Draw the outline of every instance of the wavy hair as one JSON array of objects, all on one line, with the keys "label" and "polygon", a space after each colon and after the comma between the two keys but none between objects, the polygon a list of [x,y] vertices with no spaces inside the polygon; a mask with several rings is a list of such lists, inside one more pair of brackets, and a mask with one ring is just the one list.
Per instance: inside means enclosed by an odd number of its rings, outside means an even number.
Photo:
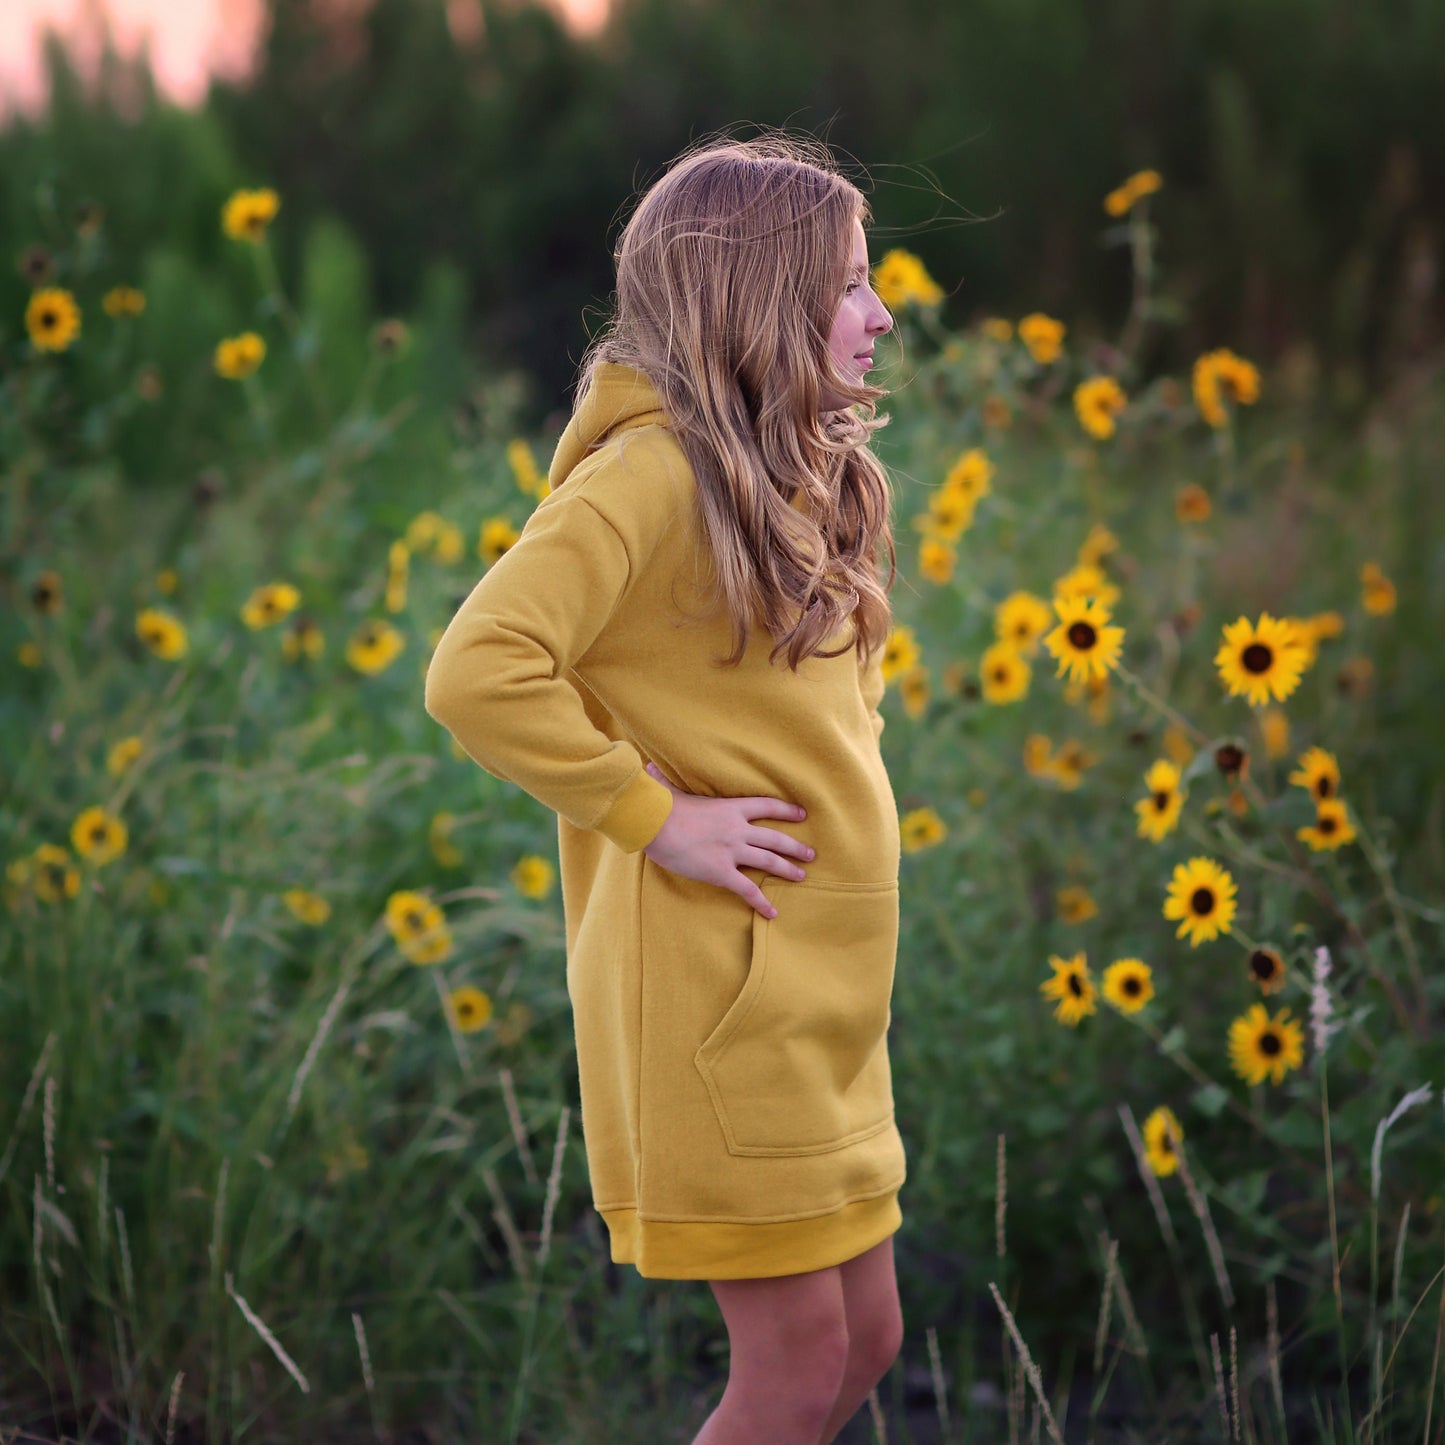
[{"label": "wavy hair", "polygon": [[[685,152],[643,196],[621,233],[615,254],[617,283],[614,315],[583,361],[582,389],[602,362],[628,364],[649,378],[695,475],[699,518],[712,554],[711,616],[727,609],[734,643],[726,665],[741,661],[751,628],[760,622],[794,670],[808,656],[838,657],[857,644],[865,663],[887,637],[896,565],[889,476],[870,448],[872,433],[888,419],[875,416],[875,402],[887,392],[842,376],[830,358],[828,340],[851,266],[853,222],[871,216],[863,194],[841,174],[824,144],[775,132],[752,140],[712,140]],[[851,634],[843,646],[827,652],[822,645],[851,620]],[[841,410],[821,411],[823,395],[846,399]],[[877,556],[886,546],[890,576],[882,583]]]}]

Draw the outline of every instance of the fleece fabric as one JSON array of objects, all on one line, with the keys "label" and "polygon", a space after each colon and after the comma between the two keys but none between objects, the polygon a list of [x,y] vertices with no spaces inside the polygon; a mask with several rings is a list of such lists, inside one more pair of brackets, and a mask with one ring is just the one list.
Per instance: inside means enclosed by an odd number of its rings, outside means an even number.
[{"label": "fleece fabric", "polygon": [[[731,648],[727,617],[703,618],[711,554],[694,507],[695,479],[648,379],[628,367],[605,365],[580,400],[550,466],[551,493],[536,507],[516,542],[481,578],[441,637],[426,675],[425,706],[482,768],[521,787],[557,813],[569,991],[574,1013],[584,1138],[595,1205],[609,1227],[612,1255],[652,1278],[754,1278],[815,1270],[853,1258],[897,1230],[906,1160],[894,1120],[887,1040],[898,931],[899,817],[880,751],[881,649],[862,670],[857,649],[806,660],[796,672],[768,660],[772,639],[756,627],[739,666],[721,665]],[[643,770],[649,760],[683,792],[710,797],[772,796],[804,806],[805,820],[757,819],[815,847],[801,882],[745,867],[778,911],[770,921],[732,891],[667,871],[644,854],[670,814],[673,794]],[[851,640],[851,623],[826,643],[829,651]]]}]

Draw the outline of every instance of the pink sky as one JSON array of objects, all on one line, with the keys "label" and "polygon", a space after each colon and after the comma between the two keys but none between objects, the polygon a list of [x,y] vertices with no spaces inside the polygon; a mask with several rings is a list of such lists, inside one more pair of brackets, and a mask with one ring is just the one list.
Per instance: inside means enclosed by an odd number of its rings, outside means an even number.
[{"label": "pink sky", "polygon": [[[108,11],[120,51],[134,54],[148,32],[151,37],[151,64],[161,90],[181,104],[194,104],[204,97],[208,73],[236,74],[244,71],[258,36],[260,0],[0,0],[0,115],[17,106],[32,113],[43,102],[40,33],[47,24],[63,33],[83,72],[93,65],[98,49],[99,14]],[[607,0],[547,0],[581,32],[597,28],[606,13]],[[474,33],[481,13],[474,0],[448,0],[454,27],[460,35]]]}]

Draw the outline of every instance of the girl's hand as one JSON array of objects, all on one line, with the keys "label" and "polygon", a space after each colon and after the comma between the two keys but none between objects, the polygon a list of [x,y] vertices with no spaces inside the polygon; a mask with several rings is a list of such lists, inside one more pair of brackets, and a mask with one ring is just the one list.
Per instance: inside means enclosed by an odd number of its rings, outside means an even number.
[{"label": "girl's hand", "polygon": [[758,868],[793,881],[804,879],[806,873],[790,859],[812,860],[815,850],[788,834],[751,823],[753,817],[772,817],[799,821],[807,815],[802,807],[769,797],[714,798],[688,794],[673,785],[650,761],[645,770],[673,794],[672,810],[655,839],[642,851],[649,859],[672,872],[734,891],[767,919],[776,917],[776,911],[756,883],[738,870],[742,867]]}]

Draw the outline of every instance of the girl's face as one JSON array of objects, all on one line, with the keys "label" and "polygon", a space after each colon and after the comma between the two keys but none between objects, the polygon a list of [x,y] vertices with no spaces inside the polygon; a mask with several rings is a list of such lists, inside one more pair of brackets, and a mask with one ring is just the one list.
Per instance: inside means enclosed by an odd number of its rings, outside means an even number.
[{"label": "girl's face", "polygon": [[[861,382],[874,363],[873,350],[876,339],[891,330],[893,323],[891,314],[872,290],[869,278],[867,242],[861,221],[855,218],[853,223],[851,270],[829,335],[829,352],[834,365],[844,376]],[[848,402],[825,391],[820,401],[824,411],[841,409]]]}]

